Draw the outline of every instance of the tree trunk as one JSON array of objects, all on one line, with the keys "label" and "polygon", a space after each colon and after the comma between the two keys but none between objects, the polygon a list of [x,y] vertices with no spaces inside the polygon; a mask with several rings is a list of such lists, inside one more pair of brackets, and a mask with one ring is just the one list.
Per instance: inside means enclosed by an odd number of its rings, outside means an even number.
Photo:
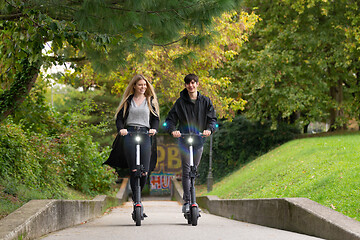
[{"label": "tree trunk", "polygon": [[335,124],[338,117],[343,117],[344,115],[344,111],[342,107],[343,97],[343,88],[342,84],[343,84],[342,80],[338,80],[337,85],[335,86],[330,87],[330,95],[336,102],[336,108],[334,108],[330,109],[330,126],[329,131],[341,130],[345,130],[346,128],[346,124],[344,124],[341,126],[336,126]]},{"label": "tree trunk", "polygon": [[9,89],[4,91],[0,96],[0,123],[4,120],[11,114],[13,114],[16,109],[25,99],[28,95],[34,84],[37,78],[40,68],[40,64],[32,64],[32,66],[26,58],[22,62],[22,71],[18,71],[15,76],[15,80],[12,84]]},{"label": "tree trunk", "polygon": [[307,124],[303,126],[303,133],[306,134],[308,133],[308,128],[309,124]]}]

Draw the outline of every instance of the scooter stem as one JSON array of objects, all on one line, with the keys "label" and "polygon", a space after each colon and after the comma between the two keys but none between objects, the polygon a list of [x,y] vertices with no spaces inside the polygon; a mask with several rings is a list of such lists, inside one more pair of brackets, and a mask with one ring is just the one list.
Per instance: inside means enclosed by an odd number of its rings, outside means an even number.
[{"label": "scooter stem", "polygon": [[193,157],[193,147],[191,144],[189,147],[189,156],[190,156],[189,160],[190,162],[189,161],[190,166],[194,166]]},{"label": "scooter stem", "polygon": [[136,165],[139,166],[140,166],[140,146],[138,143],[136,146]]}]

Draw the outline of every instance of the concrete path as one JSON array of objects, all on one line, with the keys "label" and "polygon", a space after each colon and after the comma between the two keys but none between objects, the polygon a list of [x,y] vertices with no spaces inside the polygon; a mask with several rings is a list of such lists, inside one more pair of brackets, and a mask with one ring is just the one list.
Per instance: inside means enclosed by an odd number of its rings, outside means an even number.
[{"label": "concrete path", "polygon": [[149,217],[142,221],[142,226],[136,226],[131,217],[132,207],[132,203],[128,202],[121,206],[113,209],[102,217],[74,227],[55,232],[41,238],[47,240],[113,240],[124,239],[128,240],[137,239],[175,240],[179,239],[184,240],[194,239],[219,240],[223,239],[229,240],[233,239],[240,240],[310,240],[321,239],[314,237],[246,223],[228,219],[202,212],[198,222],[198,226],[193,226],[189,225],[181,213],[181,207],[180,203],[173,201],[144,199],[143,204],[144,204],[145,212]]}]

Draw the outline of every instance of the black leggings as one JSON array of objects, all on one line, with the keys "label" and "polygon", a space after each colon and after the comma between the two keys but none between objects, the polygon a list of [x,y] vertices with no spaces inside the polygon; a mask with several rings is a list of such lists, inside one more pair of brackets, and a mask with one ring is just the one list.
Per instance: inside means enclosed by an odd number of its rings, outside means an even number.
[{"label": "black leggings", "polygon": [[[134,194],[135,196],[136,186],[136,181],[135,172],[131,172],[130,175],[130,183],[131,189],[133,194],[132,195],[133,200],[135,201],[135,197]],[[146,183],[147,177],[149,175],[144,175],[146,176],[141,176],[140,179],[140,186],[141,190],[143,189]]]},{"label": "black leggings", "polygon": [[[135,191],[136,179],[134,170],[136,169],[136,146],[137,142],[135,140],[135,135],[130,134],[125,136],[124,137],[124,149],[123,149],[126,154],[126,157],[127,161],[130,171],[130,181],[131,189],[134,195]],[[151,140],[149,136],[147,135],[142,134],[138,136],[142,137],[141,138],[140,145],[140,164],[144,165],[145,172],[149,172],[151,153]],[[140,181],[141,191],[145,185],[147,178],[147,173],[145,176],[141,176]]]}]

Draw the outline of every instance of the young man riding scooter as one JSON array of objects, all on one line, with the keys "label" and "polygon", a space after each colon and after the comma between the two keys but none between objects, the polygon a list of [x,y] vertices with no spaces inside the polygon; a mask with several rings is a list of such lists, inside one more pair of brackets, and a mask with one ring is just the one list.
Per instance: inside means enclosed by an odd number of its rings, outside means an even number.
[{"label": "young man riding scooter", "polygon": [[[180,96],[170,110],[166,119],[166,126],[169,133],[174,137],[179,139],[179,143],[182,166],[182,183],[184,192],[183,199],[185,203],[182,209],[183,213],[188,212],[189,211],[190,191],[190,179],[189,174],[190,170],[189,159],[189,152],[184,138],[180,138],[182,133],[193,133],[196,135],[201,134],[205,137],[209,137],[215,129],[217,120],[215,110],[210,99],[200,93],[197,89],[199,85],[199,80],[197,75],[193,74],[188,74],[184,79],[185,89],[180,92]],[[194,158],[193,156],[194,166],[198,167],[202,156],[204,139],[205,138],[199,137],[194,143]]]}]

